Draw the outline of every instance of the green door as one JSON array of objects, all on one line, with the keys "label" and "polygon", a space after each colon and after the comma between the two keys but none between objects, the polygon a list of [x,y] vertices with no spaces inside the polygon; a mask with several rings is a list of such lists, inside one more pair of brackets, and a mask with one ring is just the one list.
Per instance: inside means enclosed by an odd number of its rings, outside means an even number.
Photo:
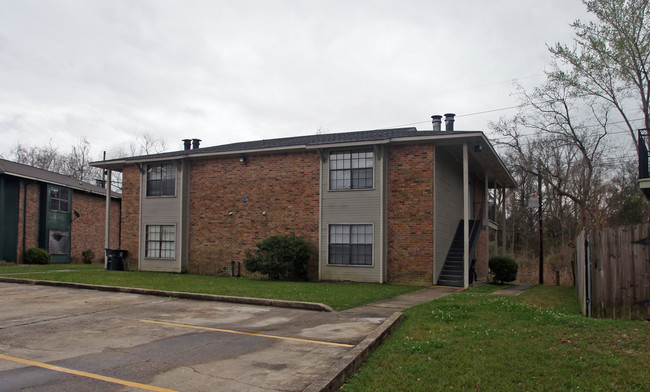
[{"label": "green door", "polygon": [[18,225],[19,191],[19,181],[14,178],[0,175],[0,259],[9,262],[17,262]]}]

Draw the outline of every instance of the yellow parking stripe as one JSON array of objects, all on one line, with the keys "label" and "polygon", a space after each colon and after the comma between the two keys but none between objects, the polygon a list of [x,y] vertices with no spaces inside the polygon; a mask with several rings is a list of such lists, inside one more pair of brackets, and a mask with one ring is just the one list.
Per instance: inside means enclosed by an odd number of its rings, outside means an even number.
[{"label": "yellow parking stripe", "polygon": [[0,354],[0,359],[3,359],[14,362],[43,368],[50,370],[66,373],[89,378],[100,380],[112,383],[151,391],[164,392],[176,392],[176,391],[169,389],[133,382],[118,379],[81,371],[61,367],[48,364]]},{"label": "yellow parking stripe", "polygon": [[164,325],[181,327],[194,329],[214,331],[228,333],[245,335],[263,337],[277,339],[311,343],[325,345],[344,347],[354,347],[354,345],[328,342],[304,339],[285,337],[270,335],[246,332],[214,328],[195,326],[184,324],[157,321],[149,320],[140,320],[141,322]]}]

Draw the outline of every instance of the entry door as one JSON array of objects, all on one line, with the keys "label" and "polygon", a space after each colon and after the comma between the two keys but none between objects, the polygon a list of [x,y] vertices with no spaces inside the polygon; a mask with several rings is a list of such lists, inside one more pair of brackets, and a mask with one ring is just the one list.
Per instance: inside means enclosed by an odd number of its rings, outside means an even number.
[{"label": "entry door", "polygon": [[46,248],[51,256],[50,263],[67,263],[71,261],[70,252],[71,242],[70,233],[71,229],[72,189],[51,185],[47,186],[47,215],[45,231],[46,237]]}]

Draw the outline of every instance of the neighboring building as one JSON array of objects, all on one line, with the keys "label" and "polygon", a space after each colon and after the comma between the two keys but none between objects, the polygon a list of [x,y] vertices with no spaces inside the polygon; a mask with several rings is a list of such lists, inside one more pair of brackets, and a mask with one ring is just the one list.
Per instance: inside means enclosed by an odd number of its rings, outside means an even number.
[{"label": "neighboring building", "polygon": [[[478,260],[476,270],[481,278],[487,277],[487,228],[497,228],[488,214],[490,190],[515,187],[514,181],[482,132],[453,132],[453,115],[447,115],[447,131],[440,131],[441,116],[434,116],[434,131],[420,131],[410,128],[327,134],[247,142],[200,148],[198,139],[186,140],[182,151],[94,162],[93,166],[123,172],[122,217],[122,248],[128,251],[127,262],[130,268],[142,270],[215,274],[222,273],[234,262],[242,262],[247,249],[254,248],[256,242],[275,234],[293,233],[306,239],[314,248],[315,256],[309,267],[311,279],[405,284],[449,284],[466,286],[470,262],[474,253]],[[465,220],[469,236],[462,238]]]},{"label": "neighboring building", "polygon": [[[87,249],[93,249],[96,261],[103,261],[105,252],[105,226],[106,192],[104,188],[80,181],[71,177],[6,160],[0,159],[0,223],[2,230],[0,238],[0,260],[22,263],[24,254],[27,249],[38,247],[45,249],[51,254],[51,263],[81,262],[81,252]],[[120,195],[112,192],[112,205],[111,214],[115,223],[111,228],[112,236],[115,240],[111,242],[112,247],[118,247],[119,233]]]}]

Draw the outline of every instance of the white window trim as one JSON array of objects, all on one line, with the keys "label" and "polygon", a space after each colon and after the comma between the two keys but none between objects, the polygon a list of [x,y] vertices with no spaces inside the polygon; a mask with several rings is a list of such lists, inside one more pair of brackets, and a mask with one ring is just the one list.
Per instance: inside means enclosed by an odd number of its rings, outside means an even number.
[{"label": "white window trim", "polygon": [[[178,245],[179,241],[178,232],[178,228],[176,223],[145,223],[144,226],[143,239],[144,251],[143,260],[164,261],[173,261],[178,260]],[[148,236],[148,226],[174,226],[174,253],[173,257],[169,258],[165,257],[153,257],[147,256],[148,244],[147,240]]]},{"label": "white window trim", "polygon": [[[327,242],[326,261],[325,265],[329,268],[330,267],[339,268],[337,267],[346,268],[374,268],[376,265],[376,258],[375,249],[376,237],[377,233],[376,232],[374,223],[363,222],[347,223],[327,223]],[[338,225],[347,226],[364,225],[368,225],[372,227],[372,241],[370,245],[371,247],[371,264],[336,264],[330,263],[330,227]]]}]

